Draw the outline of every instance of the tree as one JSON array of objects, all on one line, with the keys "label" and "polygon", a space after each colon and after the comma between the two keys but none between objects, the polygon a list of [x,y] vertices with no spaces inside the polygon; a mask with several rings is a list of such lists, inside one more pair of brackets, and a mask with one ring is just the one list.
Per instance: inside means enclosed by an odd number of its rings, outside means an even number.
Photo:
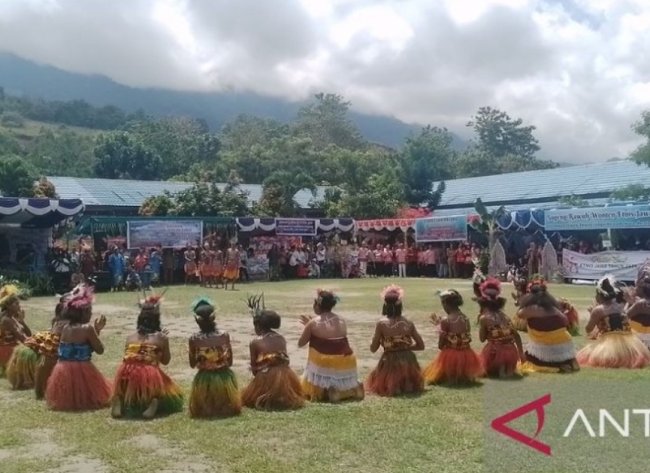
[{"label": "tree", "polygon": [[95,163],[95,157],[93,153],[95,145],[94,137],[77,133],[67,129],[53,130],[49,128],[42,128],[37,136],[32,140],[26,155],[27,159],[43,174],[53,176],[63,176],[90,177],[94,176],[93,167]]},{"label": "tree", "polygon": [[505,112],[489,107],[480,107],[476,115],[466,125],[474,129],[478,140],[468,147],[462,154],[456,165],[456,177],[469,177],[552,168],[558,165],[552,161],[538,160],[535,155],[540,149],[538,141],[533,134],[535,126],[523,126],[523,119],[513,119]]},{"label": "tree", "polygon": [[278,216],[289,217],[299,215],[300,209],[294,198],[298,191],[305,189],[310,190],[314,195],[316,188],[312,178],[300,170],[295,171],[297,172],[281,171],[273,172],[264,182],[263,187],[262,196],[258,204],[257,213],[264,216]]},{"label": "tree", "polygon": [[650,165],[650,110],[648,110],[643,112],[640,120],[634,123],[632,127],[635,133],[647,140],[632,153],[631,158],[638,164]]},{"label": "tree", "polygon": [[140,208],[137,214],[144,216],[167,216],[174,209],[175,203],[172,195],[168,192],[161,195],[151,196],[145,199]]},{"label": "tree", "polygon": [[400,156],[401,165],[405,190],[405,199],[411,205],[417,206],[426,203],[431,211],[437,206],[444,191],[444,182],[439,183],[438,188],[434,190],[433,185],[435,181],[442,181],[452,176],[452,162],[456,153],[451,149],[452,135],[445,129],[427,126],[421,130],[417,136],[408,138]]},{"label": "tree", "polygon": [[37,173],[35,169],[21,157],[14,155],[5,155],[0,158],[0,190],[3,196],[14,197],[32,197],[34,190],[34,183],[37,178]]},{"label": "tree", "polygon": [[[491,258],[495,245],[498,231],[498,227],[497,223],[499,218],[505,213],[505,207],[501,206],[492,211],[489,211],[480,198],[476,198],[474,207],[479,217],[478,219],[473,220],[470,224],[474,229],[487,237],[488,241],[488,252]],[[490,263],[487,267],[491,268],[494,266]]]},{"label": "tree", "polygon": [[488,153],[493,156],[498,157],[513,155],[528,159],[533,159],[536,152],[540,150],[537,139],[533,135],[535,126],[524,126],[522,119],[513,120],[507,113],[490,107],[480,107],[476,115],[466,125],[472,127],[477,135],[479,145]]},{"label": "tree", "polygon": [[33,193],[34,197],[51,198],[58,198],[54,184],[45,177],[41,177],[36,183],[33,188]]},{"label": "tree", "polygon": [[96,161],[94,168],[97,177],[116,179],[155,180],[161,178],[161,159],[157,153],[127,132],[118,132],[99,137],[94,150]]},{"label": "tree", "polygon": [[318,151],[333,145],[347,149],[360,149],[364,147],[364,141],[359,130],[349,117],[350,102],[345,101],[342,95],[319,93],[314,96],[313,102],[301,108],[298,113],[294,129],[297,134],[309,137]]},{"label": "tree", "polygon": [[625,201],[646,201],[650,200],[650,188],[646,187],[641,184],[631,184],[613,192],[610,196],[610,200]]},{"label": "tree", "polygon": [[360,219],[389,218],[395,216],[399,209],[405,205],[403,186],[400,181],[398,173],[393,169],[387,168],[381,173],[371,175],[361,187],[353,187],[346,185],[333,188],[327,190],[323,207],[327,215],[332,217],[345,216]]}]

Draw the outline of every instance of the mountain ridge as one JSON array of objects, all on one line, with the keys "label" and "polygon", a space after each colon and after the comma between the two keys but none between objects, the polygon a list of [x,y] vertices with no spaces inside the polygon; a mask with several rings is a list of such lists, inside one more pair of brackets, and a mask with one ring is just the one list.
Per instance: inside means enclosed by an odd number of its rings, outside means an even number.
[{"label": "mountain ridge", "polygon": [[[298,111],[306,102],[295,102],[264,96],[250,92],[189,92],[150,88],[138,88],[122,85],[102,75],[90,75],[68,72],[53,66],[38,64],[8,53],[0,53],[0,86],[4,87],[7,94],[37,97],[47,100],[69,100],[82,99],[94,106],[114,105],[130,113],[142,108],[146,113],[156,116],[183,115],[204,119],[212,130],[218,130],[226,123],[243,114],[275,119],[284,122],[292,120]],[[421,129],[421,125],[405,123],[393,117],[367,114],[351,111],[350,117],[368,141],[399,149],[407,137]],[[461,149],[466,146],[466,142],[453,133],[454,148]]]}]

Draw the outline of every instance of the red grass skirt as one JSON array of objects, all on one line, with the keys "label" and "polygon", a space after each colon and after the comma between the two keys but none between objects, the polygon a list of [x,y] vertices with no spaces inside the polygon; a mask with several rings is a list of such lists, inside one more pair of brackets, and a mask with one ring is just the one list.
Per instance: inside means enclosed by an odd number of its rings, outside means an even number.
[{"label": "red grass skirt", "polygon": [[14,390],[18,390],[33,389],[35,382],[35,374],[40,357],[32,348],[21,344],[15,348],[6,369],[6,376]]},{"label": "red grass skirt", "polygon": [[470,348],[460,349],[445,348],[441,350],[434,360],[424,369],[423,373],[426,384],[436,384],[441,383],[458,384],[473,383],[478,378],[483,375],[483,368],[481,360],[474,350]]},{"label": "red grass skirt", "polygon": [[90,361],[81,362],[77,361],[58,361],[48,381],[45,396],[48,407],[53,410],[60,411],[77,411],[101,409],[109,405],[111,397],[111,384]]},{"label": "red grass skirt", "polygon": [[384,352],[377,366],[369,375],[365,384],[368,391],[381,396],[393,396],[405,394],[419,393],[424,390],[424,381],[421,369],[414,352],[405,350],[403,351],[394,351]]},{"label": "red grass skirt", "polygon": [[242,401],[245,406],[252,408],[263,410],[281,410],[296,409],[304,406],[304,395],[302,389],[300,380],[289,366],[274,366],[257,373],[246,388],[242,392]]},{"label": "red grass skirt", "polygon": [[517,372],[517,366],[519,359],[518,351],[515,345],[511,343],[507,344],[503,344],[488,342],[484,347],[481,353],[481,360],[485,374],[489,377],[514,376]]},{"label": "red grass skirt", "polygon": [[5,375],[6,368],[15,348],[17,344],[11,345],[0,345],[0,377],[4,377]]},{"label": "red grass skirt", "polygon": [[242,404],[236,378],[232,370],[228,368],[217,370],[199,370],[195,376],[193,381],[189,404],[190,416],[196,418],[229,417],[240,414]]},{"label": "red grass skirt", "polygon": [[157,414],[164,415],[182,411],[183,397],[180,387],[156,365],[141,363],[122,363],[118,369],[114,381],[114,398],[119,398],[124,408],[124,414],[128,417],[138,417],[149,407],[153,399],[158,399],[159,403]]}]

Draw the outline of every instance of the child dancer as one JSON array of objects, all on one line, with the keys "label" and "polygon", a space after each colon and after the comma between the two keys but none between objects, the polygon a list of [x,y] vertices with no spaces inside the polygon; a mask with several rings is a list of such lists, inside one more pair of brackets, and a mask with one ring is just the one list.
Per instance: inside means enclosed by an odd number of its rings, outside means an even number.
[{"label": "child dancer", "polygon": [[281,319],[278,313],[259,307],[263,296],[249,298],[248,305],[253,317],[253,323],[257,337],[250,342],[250,351],[251,369],[254,377],[242,393],[242,402],[247,407],[265,410],[273,410],[296,409],[304,406],[304,398],[299,378],[290,367],[285,338],[276,331],[280,327]]},{"label": "child dancer", "polygon": [[376,368],[371,372],[366,381],[366,390],[381,396],[392,396],[419,393],[424,390],[424,382],[421,370],[414,352],[424,350],[424,343],[414,324],[402,315],[404,290],[394,284],[384,289],[381,294],[383,302],[382,314],[384,317],[377,322],[373,339],[370,348],[371,352],[376,352],[380,346],[385,349]]},{"label": "child dancer", "polygon": [[216,417],[224,417],[238,415],[241,411],[241,401],[236,378],[231,368],[233,360],[230,337],[227,332],[218,330],[215,322],[214,307],[208,299],[200,298],[193,303],[192,308],[195,315],[195,321],[201,330],[189,339],[189,362],[191,367],[199,369],[192,383],[189,408],[191,417],[203,418]]},{"label": "child dancer", "polygon": [[[440,297],[443,308],[447,316],[439,321],[440,331],[438,347],[441,351],[437,356],[424,370],[424,376],[426,384],[436,384],[440,383],[457,384],[473,383],[484,374],[479,356],[471,348],[471,329],[469,320],[460,308],[463,303],[463,298],[456,290],[450,289],[441,293]],[[432,318],[433,324],[438,324],[437,316],[433,314]]]}]

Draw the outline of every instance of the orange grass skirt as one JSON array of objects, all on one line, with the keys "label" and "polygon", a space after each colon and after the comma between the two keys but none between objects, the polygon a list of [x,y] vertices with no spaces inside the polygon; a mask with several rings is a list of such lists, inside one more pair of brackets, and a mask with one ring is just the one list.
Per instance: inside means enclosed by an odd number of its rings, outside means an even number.
[{"label": "orange grass skirt", "polygon": [[127,417],[136,417],[141,415],[149,406],[153,399],[158,399],[159,403],[157,414],[164,415],[182,411],[183,397],[180,387],[161,370],[159,366],[141,363],[122,363],[118,369],[114,382],[114,399],[119,398],[124,408],[124,412]]},{"label": "orange grass skirt", "polygon": [[365,383],[366,390],[380,396],[396,396],[398,395],[420,393],[424,390],[424,381],[421,369],[414,352],[405,350],[403,351],[392,351],[384,352],[377,366],[369,375]]},{"label": "orange grass skirt", "polygon": [[629,332],[623,333],[611,332],[599,335],[598,339],[590,343],[579,351],[576,356],[578,363],[582,366],[605,368],[644,368],[650,364],[650,351],[642,341],[634,334]]},{"label": "orange grass skirt", "polygon": [[470,348],[460,349],[444,348],[424,370],[423,373],[426,384],[436,384],[440,383],[459,384],[467,384],[472,383],[482,376],[484,372],[481,360],[477,353]]},{"label": "orange grass skirt", "polygon": [[94,410],[109,407],[112,391],[110,382],[106,379],[90,361],[58,361],[48,381],[45,396],[48,407],[53,410],[60,411],[75,411]]},{"label": "orange grass skirt", "polygon": [[305,402],[300,380],[289,366],[285,365],[283,366],[274,366],[257,373],[246,388],[242,392],[242,402],[246,407],[263,410],[290,410],[303,407]]}]

